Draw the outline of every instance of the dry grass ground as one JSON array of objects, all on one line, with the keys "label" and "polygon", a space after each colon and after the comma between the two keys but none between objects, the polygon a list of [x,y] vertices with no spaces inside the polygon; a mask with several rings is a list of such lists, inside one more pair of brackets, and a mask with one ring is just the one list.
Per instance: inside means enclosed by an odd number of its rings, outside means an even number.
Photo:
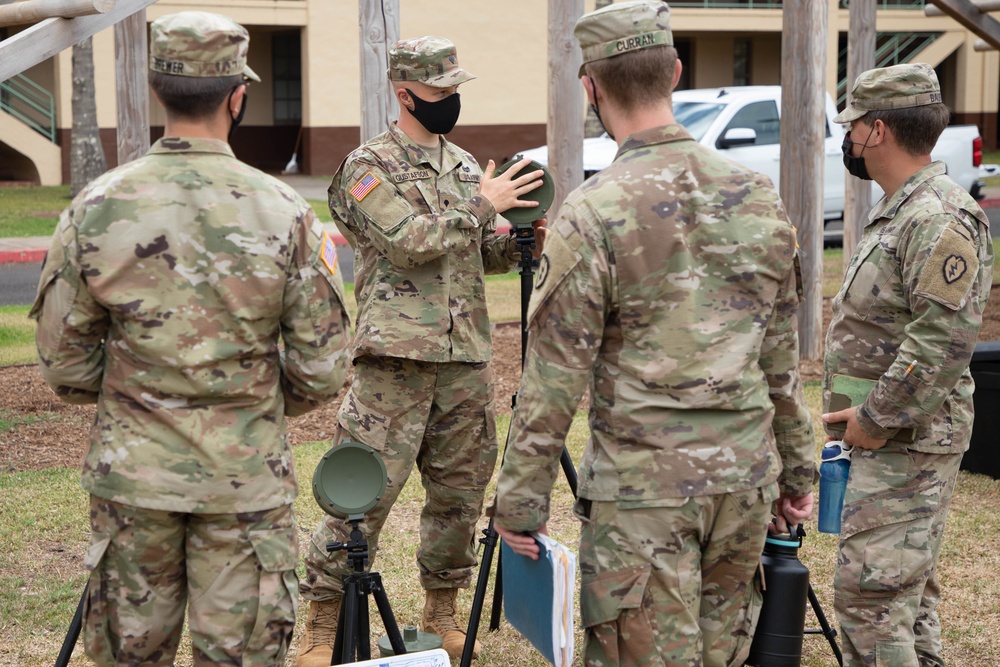
[{"label": "dry grass ground", "polygon": [[[85,581],[82,559],[88,542],[86,498],[78,484],[77,470],[63,468],[0,474],[0,666],[19,667],[53,664]],[[962,472],[952,508],[940,568],[944,591],[940,607],[948,665],[962,666],[1000,665],[1000,553],[997,537],[1000,533],[1000,481]],[[375,568],[381,572],[399,625],[418,623],[423,601],[414,566],[417,526],[423,491],[415,477],[410,480],[388,520]],[[478,663],[484,667],[541,667],[547,663],[505,623],[497,634],[486,631],[493,586],[488,590],[480,635],[484,651]],[[836,549],[836,537],[810,531],[799,556],[810,569],[812,585],[830,622],[834,624],[831,583]],[[559,481],[554,498],[554,518],[550,525],[552,535],[567,545],[576,545],[580,528],[571,514],[571,496],[564,480]],[[316,523],[324,516],[306,488],[296,503],[301,546],[306,544]],[[820,636],[807,636],[804,641],[804,667],[829,667],[836,664],[827,642]],[[301,481],[306,483],[327,445],[307,442],[294,448]],[[575,422],[568,444],[574,461],[579,461],[586,437],[586,424],[581,414]],[[816,421],[819,413],[819,387],[814,381],[806,388]],[[470,589],[459,598],[463,615],[467,616],[473,593]],[[372,643],[383,633],[373,605]],[[191,665],[186,643],[177,659],[178,667]],[[80,666],[92,664],[78,653],[70,664]],[[507,416],[502,416],[498,425],[501,435],[507,431]],[[809,612],[806,627],[819,628]],[[582,634],[577,631],[577,646],[581,646]],[[294,650],[286,663],[294,665]],[[305,606],[300,611],[300,625],[304,618]]]}]

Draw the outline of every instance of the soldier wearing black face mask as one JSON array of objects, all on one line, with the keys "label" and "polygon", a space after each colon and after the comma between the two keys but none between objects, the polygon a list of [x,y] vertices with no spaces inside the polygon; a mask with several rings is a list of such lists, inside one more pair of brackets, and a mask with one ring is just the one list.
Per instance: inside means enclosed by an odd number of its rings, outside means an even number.
[{"label": "soldier wearing black face mask", "polygon": [[[865,71],[853,86],[850,103],[834,120],[850,126],[844,145],[844,163],[853,177],[876,181],[886,194],[873,206],[840,290],[832,303],[833,316],[826,339],[823,419],[829,426],[827,437],[854,447],[843,509],[839,553],[834,581],[835,611],[842,630],[844,666],[944,664],[937,606],[941,591],[937,571],[943,532],[963,454],[969,446],[973,421],[973,380],[968,369],[992,283],[993,249],[987,216],[967,192],[945,174],[945,164],[933,161],[930,152],[950,118],[935,71],[926,63],[913,63]],[[871,389],[860,405],[830,412],[831,383],[838,374],[870,382]]]},{"label": "soldier wearing black face mask", "polygon": [[[494,178],[492,160],[483,172],[472,156],[443,137],[455,127],[461,108],[457,87],[475,77],[459,66],[454,43],[436,36],[399,41],[390,49],[388,74],[400,109],[399,121],[347,157],[329,188],[329,203],[335,222],[355,248],[355,283],[359,309],[354,347],[354,380],[339,415],[334,443],[349,439],[377,449],[387,467],[389,485],[379,504],[365,515],[373,560],[380,529],[416,462],[428,497],[422,513],[418,563],[426,600],[420,629],[441,636],[446,652],[460,658],[465,644],[464,622],[459,625],[455,611],[458,590],[468,587],[475,564],[474,533],[497,454],[492,378],[490,368],[491,342],[483,275],[510,271],[521,258],[510,235],[495,235],[497,214],[516,206],[531,207],[537,202],[516,199],[541,185],[541,170],[512,179],[522,168],[517,166]],[[307,574],[300,590],[311,605],[296,667],[328,666],[331,662],[341,596],[341,577],[350,571],[344,551],[329,553],[324,545],[345,535],[344,522],[329,516],[316,528],[306,560]],[[540,256],[545,230],[536,222],[536,253]]]}]

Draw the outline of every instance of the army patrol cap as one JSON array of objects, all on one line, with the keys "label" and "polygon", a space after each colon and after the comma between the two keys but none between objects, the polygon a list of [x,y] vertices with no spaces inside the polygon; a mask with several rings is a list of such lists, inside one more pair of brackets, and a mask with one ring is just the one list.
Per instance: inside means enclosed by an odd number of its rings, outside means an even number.
[{"label": "army patrol cap", "polygon": [[212,13],[189,11],[162,16],[150,25],[150,71],[173,75],[195,77],[227,77],[241,74],[251,80],[259,82],[259,78],[247,64],[249,37],[246,29],[228,17]]},{"label": "army patrol cap", "polygon": [[388,74],[390,81],[417,81],[433,87],[444,88],[459,85],[476,77],[459,66],[455,44],[446,38],[432,36],[426,36],[398,41],[390,47]]},{"label": "army patrol cap", "polygon": [[674,46],[669,22],[670,10],[667,4],[659,0],[632,0],[625,2],[616,2],[608,6],[584,15],[577,21],[574,31],[583,52],[583,62],[578,75],[583,77],[585,64],[654,46]]},{"label": "army patrol cap", "polygon": [[850,102],[843,112],[834,117],[834,122],[845,124],[863,116],[870,111],[908,108],[933,104],[942,103],[940,86],[934,69],[926,63],[911,63],[869,70],[859,75],[852,90]]}]

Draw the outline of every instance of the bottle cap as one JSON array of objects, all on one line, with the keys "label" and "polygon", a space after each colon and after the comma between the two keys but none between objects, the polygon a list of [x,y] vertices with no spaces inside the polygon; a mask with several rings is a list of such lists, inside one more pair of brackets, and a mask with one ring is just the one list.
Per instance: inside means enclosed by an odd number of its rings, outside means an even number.
[{"label": "bottle cap", "polygon": [[842,441],[832,441],[825,446],[821,452],[821,457],[823,461],[831,461],[841,459],[849,460],[853,447],[845,445]]}]

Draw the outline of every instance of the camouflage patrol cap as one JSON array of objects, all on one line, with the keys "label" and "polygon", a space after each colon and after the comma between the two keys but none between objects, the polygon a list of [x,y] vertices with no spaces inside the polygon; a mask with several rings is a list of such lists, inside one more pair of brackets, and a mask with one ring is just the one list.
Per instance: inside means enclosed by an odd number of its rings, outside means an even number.
[{"label": "camouflage patrol cap", "polygon": [[910,63],[869,70],[859,75],[852,90],[850,101],[845,110],[834,118],[834,122],[845,124],[863,116],[870,111],[908,108],[933,104],[942,102],[940,86],[934,69],[926,63]]},{"label": "camouflage patrol cap", "polygon": [[579,71],[579,77],[584,75],[584,68],[588,63],[655,46],[673,46],[673,40],[669,22],[670,10],[667,4],[661,0],[632,0],[625,2],[616,2],[604,8],[585,14],[576,22],[574,33],[580,44],[583,55],[583,63]]},{"label": "camouflage patrol cap", "polygon": [[195,77],[227,77],[241,74],[247,78],[260,82],[259,78],[247,64],[249,36],[245,28],[226,16],[204,12],[189,11],[166,15],[153,22],[150,27],[150,70],[172,75]]},{"label": "camouflage patrol cap", "polygon": [[417,81],[433,87],[444,88],[461,84],[477,77],[459,67],[454,43],[445,38],[433,36],[425,36],[411,39],[400,40],[393,44],[389,51],[389,60],[388,75],[391,81]]}]

